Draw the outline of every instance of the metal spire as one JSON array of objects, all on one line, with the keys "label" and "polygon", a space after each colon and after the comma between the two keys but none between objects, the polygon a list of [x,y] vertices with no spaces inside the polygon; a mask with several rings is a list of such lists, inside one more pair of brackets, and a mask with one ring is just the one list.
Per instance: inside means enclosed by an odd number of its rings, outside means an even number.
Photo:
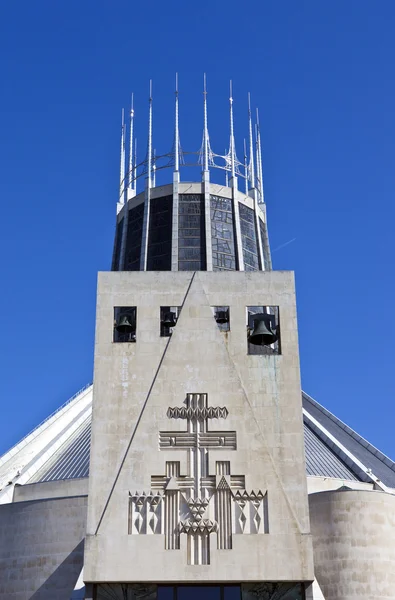
[{"label": "metal spire", "polygon": [[152,187],[156,187],[156,149],[154,149],[153,152],[153,158],[152,175]]},{"label": "metal spire", "polygon": [[262,161],[261,146],[260,126],[259,123],[259,113],[257,107],[256,112],[256,118],[257,122],[256,126],[257,140],[257,168],[259,181],[260,203],[264,203],[263,177]]},{"label": "metal spire", "polygon": [[133,135],[134,113],[134,97],[133,92],[131,98],[130,121],[130,125],[129,148],[129,160],[128,183],[128,187],[130,196],[133,196],[134,189],[133,182],[134,173],[133,166]]},{"label": "metal spire", "polygon": [[125,198],[124,200],[125,184],[125,126],[124,113],[124,109],[122,109],[121,139],[120,160],[120,181],[119,202],[124,205]]},{"label": "metal spire", "polygon": [[252,118],[251,112],[250,93],[248,93],[248,110],[249,132],[249,147],[250,163],[249,168],[250,166],[250,171],[249,175],[250,175],[251,188],[255,188],[255,169],[254,160],[253,141]]},{"label": "metal spire", "polygon": [[235,176],[235,150],[234,133],[233,112],[233,108],[232,85],[232,80],[230,80],[230,95],[229,99],[230,107],[230,143],[231,165],[231,172],[232,180]]},{"label": "metal spire", "polygon": [[179,172],[179,148],[180,144],[179,139],[179,120],[178,97],[178,73],[176,73],[175,90],[175,172]]},{"label": "metal spire", "polygon": [[148,187],[151,188],[152,186],[152,129],[152,80],[150,80],[149,104],[149,120],[148,143],[148,182]]},{"label": "metal spire", "polygon": [[203,93],[204,97],[204,123],[203,146],[203,153],[204,161],[203,159],[204,172],[208,172],[209,168],[208,167],[208,160],[209,144],[208,140],[207,107],[207,100],[206,79],[206,75],[204,72],[204,89]]},{"label": "metal spire", "polygon": [[245,194],[248,195],[248,171],[247,156],[246,141],[244,137],[244,165],[245,185]]},{"label": "metal spire", "polygon": [[134,154],[133,173],[133,187],[134,195],[136,194],[137,178],[137,136],[134,141]]}]

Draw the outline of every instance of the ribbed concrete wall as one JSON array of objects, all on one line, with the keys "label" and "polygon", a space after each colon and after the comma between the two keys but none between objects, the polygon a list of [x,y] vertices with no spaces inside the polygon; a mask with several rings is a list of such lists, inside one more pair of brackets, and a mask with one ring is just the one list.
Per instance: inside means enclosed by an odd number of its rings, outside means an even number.
[{"label": "ribbed concrete wall", "polygon": [[72,497],[49,500],[42,500],[13,503],[0,506],[0,600],[69,600],[83,565],[83,549],[86,524],[86,515],[87,497]]},{"label": "ribbed concrete wall", "polygon": [[311,530],[313,538],[315,573],[326,600],[393,600],[395,596],[395,496],[375,491],[357,491],[332,491],[313,494],[309,496]]}]

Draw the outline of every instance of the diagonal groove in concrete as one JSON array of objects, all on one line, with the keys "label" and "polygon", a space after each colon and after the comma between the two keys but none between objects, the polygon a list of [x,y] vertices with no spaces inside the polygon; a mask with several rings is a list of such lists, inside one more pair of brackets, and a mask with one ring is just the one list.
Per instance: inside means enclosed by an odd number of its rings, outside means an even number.
[{"label": "diagonal groove in concrete", "polygon": [[[294,511],[292,504],[284,487],[280,476],[277,470],[275,462],[268,448],[264,434],[256,417],[254,409],[250,402],[241,376],[229,352],[228,346],[223,341],[227,354],[239,381],[243,395],[249,407],[258,430],[263,442],[263,446],[271,464],[276,478],[277,478],[279,485],[291,514],[297,526],[300,533],[303,533],[300,523]],[[203,283],[201,281],[201,285],[209,306],[209,300]]]},{"label": "diagonal groove in concrete", "polygon": [[[129,441],[118,469],[113,484],[111,488],[94,534],[97,535],[110,501],[121,472],[137,430],[141,420],[157,378],[170,343],[173,336],[170,336],[167,342],[156,371],[150,386],[145,400],[142,407]],[[193,272],[193,274],[187,288],[181,307],[182,310],[192,285],[196,272]]]}]

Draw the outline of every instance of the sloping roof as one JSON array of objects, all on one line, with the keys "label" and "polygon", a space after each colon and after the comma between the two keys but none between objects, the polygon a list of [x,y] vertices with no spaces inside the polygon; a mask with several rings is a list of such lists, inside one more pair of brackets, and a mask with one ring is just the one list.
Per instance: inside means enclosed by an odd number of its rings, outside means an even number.
[{"label": "sloping roof", "polygon": [[[54,414],[0,459],[0,482],[3,474],[3,486],[7,484],[7,477],[14,484],[81,478],[89,476],[89,462],[91,426],[92,386],[87,386],[61,409]],[[370,444],[303,391],[302,395],[306,460],[306,474],[310,476],[321,476],[349,480],[374,482],[379,480],[389,487],[395,488],[395,463]],[[56,427],[57,436],[50,438],[50,430]],[[1,497],[7,489],[3,487],[3,493],[0,489],[0,502],[8,501]]]},{"label": "sloping roof", "polygon": [[349,467],[347,467],[337,455],[323,442],[305,422],[304,427],[306,466],[306,474],[312,476],[324,476],[336,478],[343,478],[349,480],[359,480]]},{"label": "sloping roof", "polygon": [[74,434],[34,476],[28,481],[30,483],[70,479],[82,478],[89,476],[90,449],[91,435],[91,413]]},{"label": "sloping roof", "polygon": [[332,449],[348,463],[350,462],[339,449],[340,445],[347,449],[349,453],[369,470],[381,481],[388,487],[395,488],[395,463],[352,429],[308,395],[302,392],[302,401],[306,420],[311,422],[311,417],[320,424],[322,430],[326,430],[335,440],[333,443],[329,438],[329,436],[321,435],[319,430],[315,429],[315,433],[324,441],[327,436],[326,443],[331,446],[333,445]]}]

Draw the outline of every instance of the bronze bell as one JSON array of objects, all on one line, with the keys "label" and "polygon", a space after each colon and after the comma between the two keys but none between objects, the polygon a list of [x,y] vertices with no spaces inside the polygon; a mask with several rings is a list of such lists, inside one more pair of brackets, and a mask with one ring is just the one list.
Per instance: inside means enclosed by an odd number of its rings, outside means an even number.
[{"label": "bronze bell", "polygon": [[167,328],[171,328],[175,327],[177,320],[175,312],[166,312],[164,315],[163,326]]},{"label": "bronze bell", "polygon": [[215,315],[215,319],[218,324],[224,324],[229,322],[229,315],[228,311],[216,311]]},{"label": "bronze bell", "polygon": [[127,334],[134,333],[135,331],[135,325],[133,317],[130,315],[125,314],[121,315],[118,322],[115,327],[116,331],[121,334]]},{"label": "bronze bell", "polygon": [[254,315],[252,318],[254,326],[253,330],[249,336],[248,341],[252,344],[262,346],[267,346],[272,344],[277,341],[278,337],[276,330],[275,324],[275,320],[274,315],[265,313]]}]

